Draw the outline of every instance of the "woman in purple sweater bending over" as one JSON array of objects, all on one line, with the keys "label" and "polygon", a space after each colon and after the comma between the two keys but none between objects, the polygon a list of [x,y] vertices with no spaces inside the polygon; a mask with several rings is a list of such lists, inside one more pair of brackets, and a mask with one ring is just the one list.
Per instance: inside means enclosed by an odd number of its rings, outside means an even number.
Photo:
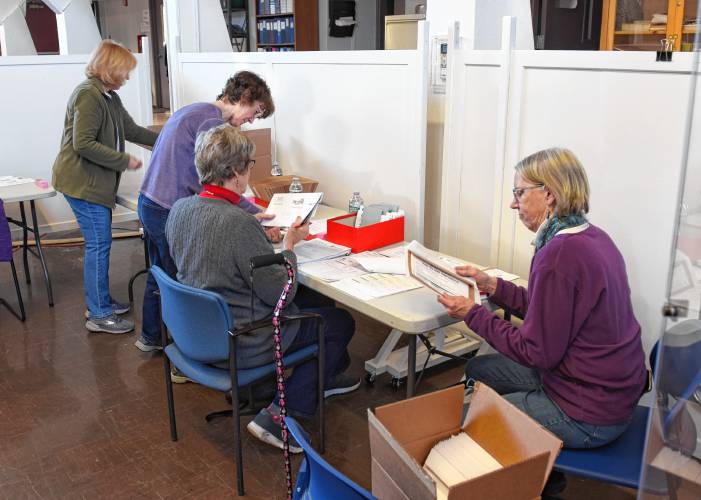
[{"label": "woman in purple sweater bending over", "polygon": [[634,316],[624,259],[612,240],[603,230],[587,222],[589,187],[585,171],[572,151],[553,148],[535,153],[519,162],[515,169],[512,209],[518,210],[519,218],[528,229],[537,234],[527,290],[468,266],[457,268],[460,275],[474,278],[480,289],[489,293],[491,301],[524,318],[521,328],[514,326],[468,298],[443,295],[438,298],[452,317],[464,319],[465,323],[500,353],[475,357],[466,365],[467,378],[484,382],[560,438],[569,448],[589,448],[603,445],[615,439],[626,429],[647,379],[639,325]]}]

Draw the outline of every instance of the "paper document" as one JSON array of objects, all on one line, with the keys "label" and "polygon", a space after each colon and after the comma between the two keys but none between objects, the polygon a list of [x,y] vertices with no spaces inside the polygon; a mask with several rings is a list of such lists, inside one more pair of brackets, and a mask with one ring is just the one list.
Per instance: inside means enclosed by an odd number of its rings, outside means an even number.
[{"label": "paper document", "polygon": [[384,248],[377,251],[378,254],[388,257],[405,257],[406,255],[408,244],[403,244],[388,248]]},{"label": "paper document", "polygon": [[290,227],[299,216],[304,222],[313,216],[323,197],[323,193],[275,193],[272,198],[265,212],[266,213],[275,215],[275,219],[267,220],[262,222],[262,226],[285,227]]},{"label": "paper document", "polygon": [[407,276],[400,276],[389,274],[380,274],[374,273],[352,278],[348,278],[334,282],[330,285],[345,293],[363,300],[369,300],[399,293],[421,287],[421,283]]},{"label": "paper document", "polygon": [[309,233],[310,235],[327,234],[327,219],[317,219],[315,220],[311,220],[310,224]]},{"label": "paper document", "polygon": [[303,264],[305,263],[336,258],[350,254],[351,249],[347,247],[316,238],[308,241],[302,241],[296,244],[294,248],[294,252],[297,256],[298,264]]},{"label": "paper document", "polygon": [[385,273],[402,275],[406,274],[406,264],[405,257],[401,256],[397,257],[387,257],[381,254],[371,255],[364,255],[368,252],[363,252],[352,257],[357,263],[369,272],[380,273]]},{"label": "paper document", "polygon": [[481,446],[464,431],[436,444],[431,450],[424,464],[424,470],[436,481],[437,491],[437,498],[447,498],[449,488],[456,485],[502,468],[501,464]]},{"label": "paper document", "polygon": [[35,179],[31,178],[18,177],[14,176],[0,176],[0,187],[5,187],[23,184],[31,183],[35,182]]},{"label": "paper document", "polygon": [[356,263],[354,259],[350,257],[341,257],[333,259],[306,263],[301,265],[299,269],[302,273],[315,278],[330,282],[337,281],[342,279],[356,277],[368,274],[368,272]]},{"label": "paper document", "polygon": [[437,293],[458,296],[472,297],[476,304],[481,303],[480,294],[475,281],[471,278],[459,276],[455,271],[453,266],[446,264],[445,260],[436,252],[427,249],[416,241],[412,241],[407,250],[407,274],[420,282]]},{"label": "paper document", "polygon": [[488,269],[483,271],[490,276],[500,278],[506,281],[513,281],[519,278],[519,276],[499,269],[494,268],[492,269]]}]

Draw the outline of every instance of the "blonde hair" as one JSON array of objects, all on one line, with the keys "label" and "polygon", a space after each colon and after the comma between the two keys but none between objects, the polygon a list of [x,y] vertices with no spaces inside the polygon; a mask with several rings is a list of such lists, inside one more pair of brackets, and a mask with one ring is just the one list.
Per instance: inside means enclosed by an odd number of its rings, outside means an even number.
[{"label": "blonde hair", "polygon": [[112,40],[102,40],[93,52],[87,65],[85,71],[86,76],[99,78],[105,84],[122,86],[127,78],[129,73],[135,68],[137,63],[136,59],[131,52],[122,45]]},{"label": "blonde hair", "polygon": [[585,170],[575,155],[570,150],[562,148],[549,148],[530,155],[519,162],[514,169],[524,179],[529,182],[542,185],[554,195],[555,201],[554,214],[559,217],[575,214],[580,216],[589,212],[589,185]]}]

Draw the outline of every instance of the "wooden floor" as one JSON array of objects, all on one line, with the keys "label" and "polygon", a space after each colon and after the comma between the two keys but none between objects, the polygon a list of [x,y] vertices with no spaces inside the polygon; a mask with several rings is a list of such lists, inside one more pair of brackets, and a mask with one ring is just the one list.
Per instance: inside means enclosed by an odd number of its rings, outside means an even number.
[{"label": "wooden floor", "polygon": [[[49,247],[45,250],[54,286],[55,308],[49,308],[39,265],[31,263],[32,284],[21,283],[29,319],[23,324],[0,308],[0,498],[14,499],[113,498],[225,498],[236,494],[231,437],[232,419],[221,419],[208,425],[203,418],[206,413],[226,408],[223,395],[194,384],[174,386],[179,442],[171,442],[169,436],[161,354],[143,354],[133,346],[137,334],[122,335],[90,334],[85,329],[82,277],[83,249],[79,247]],[[357,393],[327,400],[328,432],[326,460],[363,486],[370,489],[370,460],[366,415],[366,408],[402,399],[404,388],[392,390],[388,376],[380,376],[373,386],[363,385]],[[245,434],[243,442],[247,498],[284,498],[283,464],[281,452]],[[142,243],[137,239],[114,240],[111,264],[112,293],[117,300],[126,301],[128,278],[143,266]],[[356,314],[357,332],[350,346],[355,373],[363,375],[363,360],[373,355],[390,329]],[[634,492],[571,477],[562,498],[583,499],[631,499]],[[455,364],[431,369],[418,391],[423,393],[445,386],[459,379],[463,367]],[[0,262],[0,296],[15,302],[8,265]],[[137,279],[136,306],[130,317],[140,324],[144,277]],[[23,280],[20,252],[15,252],[15,262]],[[308,431],[315,432],[314,421],[303,423]]]}]

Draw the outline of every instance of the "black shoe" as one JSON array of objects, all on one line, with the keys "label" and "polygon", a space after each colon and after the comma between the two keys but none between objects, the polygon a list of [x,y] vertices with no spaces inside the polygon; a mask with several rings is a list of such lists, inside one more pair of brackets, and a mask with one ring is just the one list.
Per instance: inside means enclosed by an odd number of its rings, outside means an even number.
[{"label": "black shoe", "polygon": [[341,373],[334,376],[326,386],[324,392],[324,397],[327,398],[336,395],[346,394],[357,390],[361,384],[361,380],[359,377],[355,377],[345,373]]},{"label": "black shoe", "polygon": [[553,498],[564,491],[567,485],[567,481],[564,473],[557,471],[553,470],[550,475],[542,492],[542,498]]},{"label": "black shoe", "polygon": [[[247,426],[247,430],[253,435],[262,441],[283,450],[282,430],[279,409],[273,404],[268,407],[261,410],[251,422]],[[303,450],[292,436],[293,435],[289,434],[289,451],[296,454],[304,452]]]}]

